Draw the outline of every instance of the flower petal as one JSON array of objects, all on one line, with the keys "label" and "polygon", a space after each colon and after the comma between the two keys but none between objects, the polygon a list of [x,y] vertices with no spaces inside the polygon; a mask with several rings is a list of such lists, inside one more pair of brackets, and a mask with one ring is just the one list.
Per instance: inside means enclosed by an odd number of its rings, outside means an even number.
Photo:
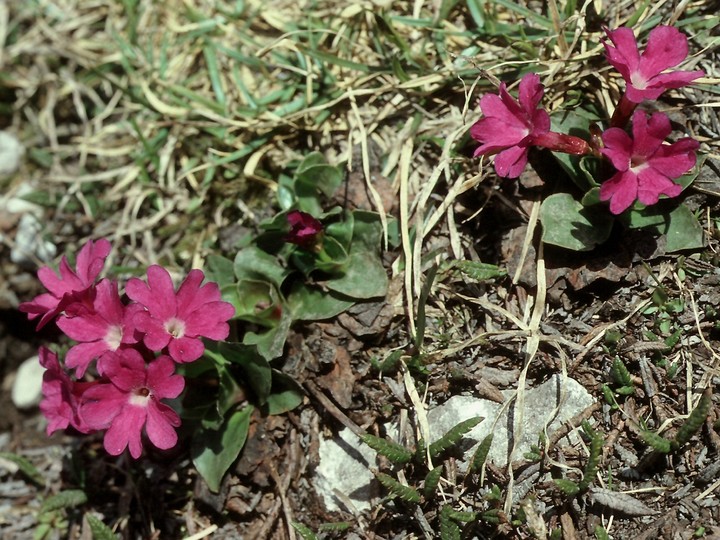
[{"label": "flower petal", "polygon": [[142,429],[147,417],[147,411],[145,407],[141,407],[126,405],[118,415],[113,420],[104,437],[104,446],[107,452],[112,455],[120,455],[127,446],[131,455],[135,459],[139,458],[142,453],[142,444],[141,437]]},{"label": "flower petal", "polygon": [[696,160],[695,152],[699,147],[698,141],[690,138],[684,138],[670,145],[663,145],[653,156],[650,161],[651,166],[664,174],[670,178],[676,178],[686,173],[695,166]]},{"label": "flower petal", "polygon": [[180,419],[176,412],[166,404],[153,402],[147,406],[147,420],[145,428],[148,437],[155,447],[162,449],[166,449],[173,448],[177,443],[178,437],[174,428],[180,425]]},{"label": "flower petal", "polygon": [[496,171],[499,176],[511,178],[517,178],[523,172],[528,160],[528,148],[520,146],[513,146],[497,154],[494,162]]},{"label": "flower petal", "polygon": [[657,203],[660,195],[666,195],[670,197],[674,197],[680,194],[682,190],[681,186],[674,183],[666,176],[652,167],[648,167],[638,174],[638,200],[645,205],[651,205]]},{"label": "flower petal", "polygon": [[638,70],[645,79],[649,80],[668,68],[676,66],[685,59],[688,53],[688,45],[686,36],[676,28],[662,25],[654,28],[649,34],[648,41],[639,63]]},{"label": "flower petal", "polygon": [[633,115],[632,121],[633,141],[633,155],[642,156],[648,158],[659,149],[665,139],[672,131],[669,118],[663,113],[655,113],[648,119],[644,111],[636,110]]},{"label": "flower petal", "polygon": [[603,155],[607,157],[618,171],[623,171],[627,170],[630,164],[630,160],[632,155],[633,142],[629,135],[619,128],[609,128],[603,132],[602,137],[604,147],[601,151]]},{"label": "flower petal", "polygon": [[185,337],[177,339],[172,339],[168,345],[168,351],[171,357],[177,362],[186,363],[194,361],[200,358],[204,352],[205,348],[201,340],[197,338]]},{"label": "flower petal", "polygon": [[540,81],[540,77],[534,73],[527,73],[522,79],[519,85],[518,94],[519,103],[523,108],[528,117],[531,117],[536,108],[540,102],[544,94],[544,88]]},{"label": "flower petal", "polygon": [[65,363],[68,368],[75,369],[75,376],[79,378],[83,377],[91,362],[100,356],[108,350],[107,344],[103,341],[92,341],[94,342],[80,343],[72,347],[68,352],[65,359]]},{"label": "flower petal", "polygon": [[147,366],[147,383],[148,387],[152,388],[153,394],[157,399],[162,399],[167,398],[171,399],[176,397],[181,393],[184,388],[185,383],[184,379],[181,375],[175,374],[175,363],[167,356],[161,355]]},{"label": "flower petal", "polygon": [[637,197],[638,181],[636,175],[630,171],[617,172],[612,178],[602,184],[600,190],[600,200],[605,201],[610,200],[610,211],[616,215],[621,213],[631,206]]},{"label": "flower petal", "polygon": [[635,71],[639,65],[640,59],[637,43],[632,29],[625,27],[621,27],[612,31],[606,29],[605,31],[608,37],[615,47],[613,47],[603,40],[608,60],[622,75],[625,80],[629,81],[631,72]]}]

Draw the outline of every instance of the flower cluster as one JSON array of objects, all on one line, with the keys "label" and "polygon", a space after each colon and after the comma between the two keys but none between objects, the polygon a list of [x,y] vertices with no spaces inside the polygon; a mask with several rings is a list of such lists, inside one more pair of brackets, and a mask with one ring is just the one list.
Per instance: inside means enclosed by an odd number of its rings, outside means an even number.
[{"label": "flower cluster", "polygon": [[[609,42],[603,41],[608,61],[621,74],[626,84],[626,90],[614,112],[610,127],[602,133],[600,147],[577,137],[550,131],[550,115],[539,105],[545,91],[538,76],[532,73],[525,75],[520,82],[517,100],[508,93],[505,83],[501,83],[498,95],[484,95],[479,102],[484,116],[470,130],[471,136],[481,144],[474,155],[495,155],[495,168],[499,176],[514,178],[520,175],[528,162],[528,152],[531,147],[542,147],[555,151],[578,155],[593,154],[606,156],[617,172],[600,187],[600,200],[610,201],[610,211],[615,214],[622,213],[637,200],[646,205],[656,204],[661,194],[672,198],[681,192],[681,187],[672,181],[690,170],[695,164],[695,152],[700,145],[692,138],[684,138],[672,144],[664,144],[664,140],[671,132],[670,121],[664,113],[655,113],[649,119],[644,112],[635,109],[642,101],[657,99],[666,89],[683,87],[705,74],[701,71],[665,71],[681,63],[688,54],[687,38],[677,29],[669,26],[658,26],[650,32],[645,50],[640,54],[632,29],[626,28],[605,31]],[[632,136],[628,135],[623,128],[632,117]]]},{"label": "flower cluster", "polygon": [[[201,357],[204,351],[203,337],[221,341],[229,335],[228,321],[234,314],[234,306],[222,300],[217,283],[202,284],[205,275],[199,270],[192,270],[176,291],[168,271],[154,264],[147,271],[147,282],[137,278],[130,279],[124,288],[128,302],[120,296],[117,282],[106,278],[97,280],[111,247],[106,239],[88,242],[78,253],[75,271],[64,256],[60,265],[60,276],[47,266],[38,271],[39,278],[49,292],[21,305],[20,309],[31,319],[39,318],[38,329],[53,320],[66,335],[77,342],[67,353],[63,367],[57,355],[44,347],[39,350],[40,363],[46,370],[43,376],[41,410],[48,421],[47,434],[70,427],[82,433],[105,430],[104,447],[112,455],[120,455],[127,447],[134,459],[142,454],[143,431],[154,446],[161,449],[173,448],[177,442],[176,428],[180,425],[180,416],[168,405],[160,400],[177,398],[184,389],[185,379],[175,372],[176,363],[191,362]],[[82,380],[94,362],[93,378]]]}]

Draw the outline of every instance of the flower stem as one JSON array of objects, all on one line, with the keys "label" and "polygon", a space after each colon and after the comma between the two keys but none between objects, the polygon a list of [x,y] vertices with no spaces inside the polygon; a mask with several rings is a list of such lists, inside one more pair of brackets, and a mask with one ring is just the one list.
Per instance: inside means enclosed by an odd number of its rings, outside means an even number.
[{"label": "flower stem", "polygon": [[629,100],[624,93],[615,110],[611,119],[611,127],[615,127],[624,128],[638,104]]},{"label": "flower stem", "polygon": [[585,140],[575,136],[553,132],[547,132],[532,136],[532,144],[554,151],[577,155],[584,155],[592,153],[590,146]]}]

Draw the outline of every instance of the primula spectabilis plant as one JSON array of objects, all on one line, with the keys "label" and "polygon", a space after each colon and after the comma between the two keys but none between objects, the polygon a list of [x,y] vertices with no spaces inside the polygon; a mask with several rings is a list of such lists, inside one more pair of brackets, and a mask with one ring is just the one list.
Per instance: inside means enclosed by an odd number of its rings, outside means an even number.
[{"label": "primula spectabilis plant", "polygon": [[[603,41],[608,62],[619,71],[626,84],[626,89],[616,109],[608,129],[588,142],[581,138],[551,131],[549,115],[541,106],[544,89],[539,76],[533,73],[526,74],[519,83],[517,100],[508,93],[505,83],[501,83],[498,94],[485,94],[479,102],[484,116],[471,127],[470,135],[481,144],[473,155],[494,156],[495,170],[499,176],[513,178],[521,174],[527,163],[529,150],[533,147],[547,148],[553,151],[580,156],[604,156],[616,172],[600,186],[599,195],[600,201],[608,201],[611,214],[621,214],[637,201],[647,206],[657,203],[660,196],[675,197],[683,190],[675,181],[694,167],[699,144],[691,138],[684,138],[672,144],[664,142],[671,132],[670,121],[664,113],[655,113],[650,117],[635,108],[643,101],[656,99],[668,89],[686,86],[705,74],[701,71],[666,71],[681,63],[688,54],[687,38],[678,30],[669,26],[660,26],[651,30],[645,50],[641,54],[631,28],[606,29],[607,41]],[[624,129],[632,116],[631,134],[626,133]]]},{"label": "primula spectabilis plant", "polygon": [[[104,447],[110,455],[119,455],[127,448],[134,459],[141,456],[145,439],[158,449],[170,449],[176,445],[180,416],[162,400],[177,398],[185,387],[184,377],[176,373],[176,364],[192,362],[204,354],[203,338],[219,341],[227,338],[229,333],[228,321],[234,314],[234,306],[221,300],[220,290],[215,283],[203,283],[204,273],[193,269],[176,290],[167,270],[155,264],[147,270],[147,282],[134,277],[126,285],[127,302],[120,297],[118,283],[108,278],[97,281],[111,247],[107,240],[89,241],[79,252],[74,270],[63,256],[59,276],[50,268],[41,268],[37,274],[49,292],[19,306],[31,319],[40,318],[38,329],[54,319],[61,330],[78,343],[69,349],[63,365],[55,353],[44,347],[39,352],[40,363],[46,370],[43,376],[41,410],[48,421],[47,434],[71,427],[83,434],[104,430]],[[94,377],[82,380],[90,369]]]}]

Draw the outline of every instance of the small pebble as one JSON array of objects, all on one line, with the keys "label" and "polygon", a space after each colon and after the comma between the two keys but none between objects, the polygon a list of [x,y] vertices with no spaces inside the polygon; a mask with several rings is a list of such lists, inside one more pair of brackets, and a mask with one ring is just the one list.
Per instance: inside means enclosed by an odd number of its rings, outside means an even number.
[{"label": "small pebble", "polygon": [[14,173],[19,167],[20,161],[25,152],[23,145],[19,141],[13,134],[4,131],[0,131],[0,174],[6,175]]},{"label": "small pebble", "polygon": [[42,395],[41,391],[44,369],[39,362],[38,356],[34,356],[24,361],[18,369],[13,383],[11,396],[13,403],[17,409],[24,410],[30,409],[37,406],[40,402]]}]

